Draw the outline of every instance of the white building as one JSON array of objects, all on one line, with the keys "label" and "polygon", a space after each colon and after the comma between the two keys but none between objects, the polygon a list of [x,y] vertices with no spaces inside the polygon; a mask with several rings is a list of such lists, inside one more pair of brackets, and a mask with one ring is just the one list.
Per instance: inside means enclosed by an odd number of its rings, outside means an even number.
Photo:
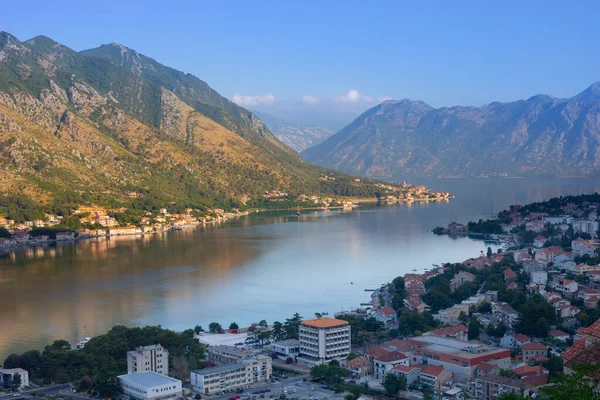
[{"label": "white building", "polygon": [[547,216],[543,218],[544,222],[547,223],[554,225],[559,224],[569,224],[573,223],[573,218],[569,216],[564,215],[562,216]]},{"label": "white building", "polygon": [[548,278],[548,274],[546,271],[542,270],[535,270],[530,272],[531,283],[533,283],[544,286],[547,284]]},{"label": "white building", "polygon": [[169,353],[166,349],[159,344],[150,346],[140,347],[127,353],[127,358],[128,374],[139,372],[153,371],[159,374],[168,375],[169,369],[168,361]]},{"label": "white building", "polygon": [[394,367],[401,365],[408,367],[409,365],[410,358],[406,355],[397,351],[391,351],[376,357],[373,359],[374,369],[373,367],[375,378],[383,381],[386,375],[391,372]]},{"label": "white building", "polygon": [[302,321],[299,328],[300,354],[297,361],[309,365],[315,365],[330,361],[334,359],[339,360],[345,359],[349,354],[351,350],[351,328],[347,321],[330,318],[317,318],[315,319]]},{"label": "white building", "polygon": [[0,386],[5,385],[3,386],[8,386],[12,385],[13,379],[15,378],[15,374],[19,375],[21,380],[19,387],[19,390],[29,386],[29,380],[28,371],[21,368],[4,369],[0,367]]},{"label": "white building", "polygon": [[206,394],[211,394],[226,390],[230,390],[245,386],[249,383],[248,378],[248,369],[246,364],[240,363],[224,365],[192,371],[190,375],[190,382],[194,391],[200,392]]},{"label": "white building", "polygon": [[160,400],[175,399],[182,396],[182,381],[150,371],[134,373],[118,376],[123,392],[126,396],[133,397],[140,400]]},{"label": "white building", "polygon": [[595,237],[599,227],[599,223],[597,221],[585,220],[579,220],[573,222],[573,228],[575,232],[582,233],[587,233]]},{"label": "white building", "polygon": [[290,357],[294,358],[299,355],[300,347],[300,341],[295,339],[288,339],[281,341],[275,342],[271,344],[271,350],[281,356],[286,357],[284,358]]}]

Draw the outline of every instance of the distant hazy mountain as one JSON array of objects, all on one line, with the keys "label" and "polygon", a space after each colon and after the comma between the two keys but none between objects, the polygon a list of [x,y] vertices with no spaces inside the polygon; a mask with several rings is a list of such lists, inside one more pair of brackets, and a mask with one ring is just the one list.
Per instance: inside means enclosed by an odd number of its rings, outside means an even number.
[{"label": "distant hazy mountain", "polygon": [[446,177],[501,176],[543,176],[560,177],[597,175],[600,171],[600,83],[595,83],[583,92],[569,99],[560,99],[547,95],[537,95],[528,99],[507,103],[495,102],[482,107],[466,107],[434,108],[421,101],[387,101],[368,110],[343,129],[320,144],[304,151],[302,155],[307,161],[339,170],[371,177],[398,177],[413,176]]},{"label": "distant hazy mountain", "polygon": [[322,142],[338,130],[328,129],[317,126],[305,126],[289,122],[265,113],[259,112],[254,112],[265,124],[275,136],[285,144],[298,152],[300,152],[308,148],[316,145]]}]

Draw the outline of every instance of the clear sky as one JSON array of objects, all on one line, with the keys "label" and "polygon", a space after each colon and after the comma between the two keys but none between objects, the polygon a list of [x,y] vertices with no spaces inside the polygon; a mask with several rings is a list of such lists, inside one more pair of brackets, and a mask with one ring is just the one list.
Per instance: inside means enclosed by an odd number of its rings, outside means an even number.
[{"label": "clear sky", "polygon": [[434,106],[461,105],[479,105],[493,101],[509,101],[542,93],[568,98],[600,79],[600,2],[596,1],[334,1],[178,1],[91,1],[32,0],[4,2],[0,10],[1,27],[24,41],[42,33],[76,50],[96,47],[104,43],[119,42],[172,67],[197,75],[225,96],[251,108],[278,104],[335,105],[341,110],[363,110],[384,98],[424,100]]}]

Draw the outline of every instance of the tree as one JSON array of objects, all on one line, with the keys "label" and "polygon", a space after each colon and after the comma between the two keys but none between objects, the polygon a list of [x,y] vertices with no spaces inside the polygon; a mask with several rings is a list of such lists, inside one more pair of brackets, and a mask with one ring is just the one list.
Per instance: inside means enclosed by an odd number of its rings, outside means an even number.
[{"label": "tree", "polygon": [[351,360],[356,358],[359,356],[354,352],[350,352],[348,356],[347,355],[347,360]]},{"label": "tree", "polygon": [[199,333],[204,331],[204,330],[200,325],[196,325],[194,328],[194,331],[196,335],[201,334]]},{"label": "tree", "polygon": [[264,327],[268,327],[268,325],[267,321],[263,319],[264,320],[262,320],[257,324],[260,326]]},{"label": "tree", "polygon": [[221,325],[219,323],[215,322],[211,322],[209,325],[209,331],[212,333],[219,333],[222,329]]},{"label": "tree", "polygon": [[490,248],[492,247],[488,247],[487,250],[487,257],[490,258],[492,257],[493,253],[492,249]]},{"label": "tree", "polygon": [[11,233],[5,228],[4,227],[0,227],[0,238],[4,238],[9,239],[11,238]]},{"label": "tree", "polygon": [[239,329],[239,327],[237,323],[236,322],[232,322],[229,326],[230,331],[231,330],[235,330]]},{"label": "tree", "polygon": [[181,356],[173,357],[172,362],[171,372],[175,378],[179,379],[183,382],[185,382],[185,379],[188,379],[190,374],[189,362],[187,360],[184,355],[179,355]]},{"label": "tree", "polygon": [[13,373],[11,385],[14,391],[20,388],[22,383],[21,375],[19,373],[15,373],[14,375]]},{"label": "tree", "polygon": [[600,382],[598,375],[598,371],[600,365],[596,365],[580,364],[573,367],[573,374],[563,374],[558,377],[554,385],[541,388],[542,393],[554,400],[569,400],[573,399],[584,400],[600,400],[600,393],[598,393],[598,386]]},{"label": "tree", "polygon": [[470,340],[474,340],[479,339],[480,333],[480,329],[481,327],[479,322],[476,318],[472,317],[470,321],[468,327],[468,339]]},{"label": "tree", "polygon": [[301,322],[303,318],[296,312],[291,318],[287,319],[283,325],[284,331],[285,329],[287,339],[298,339],[299,331],[299,327]]},{"label": "tree", "polygon": [[202,398],[202,397],[198,392],[194,397],[195,400],[201,400]]},{"label": "tree", "polygon": [[558,377],[563,370],[563,366],[564,362],[562,358],[557,356],[553,354],[549,354],[548,360],[542,363],[543,367],[548,369],[550,377]]},{"label": "tree", "polygon": [[405,390],[407,385],[405,377],[401,377],[396,375],[392,373],[388,373],[384,378],[383,386],[384,386],[386,394],[389,396],[395,396],[399,390]]},{"label": "tree", "polygon": [[423,390],[423,400],[435,400],[434,394],[432,388],[428,386],[426,386]]},{"label": "tree", "polygon": [[282,323],[278,321],[275,321],[272,326],[272,332],[271,330],[273,340],[276,341],[284,340],[286,337],[286,333],[284,329],[284,327]]}]

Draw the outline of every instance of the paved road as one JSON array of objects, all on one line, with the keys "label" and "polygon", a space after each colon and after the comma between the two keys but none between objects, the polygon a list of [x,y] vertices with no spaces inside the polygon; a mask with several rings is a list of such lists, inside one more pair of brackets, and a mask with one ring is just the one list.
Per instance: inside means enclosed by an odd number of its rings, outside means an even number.
[{"label": "paved road", "polygon": [[[16,396],[13,394],[0,395],[0,400],[15,400],[18,398],[31,398],[33,393],[57,393],[61,391],[69,390],[69,393],[71,388],[71,384],[60,384],[62,385],[57,385],[45,387],[41,387],[27,390],[19,392],[20,396]],[[75,398],[71,393],[67,394],[75,399]]]}]

